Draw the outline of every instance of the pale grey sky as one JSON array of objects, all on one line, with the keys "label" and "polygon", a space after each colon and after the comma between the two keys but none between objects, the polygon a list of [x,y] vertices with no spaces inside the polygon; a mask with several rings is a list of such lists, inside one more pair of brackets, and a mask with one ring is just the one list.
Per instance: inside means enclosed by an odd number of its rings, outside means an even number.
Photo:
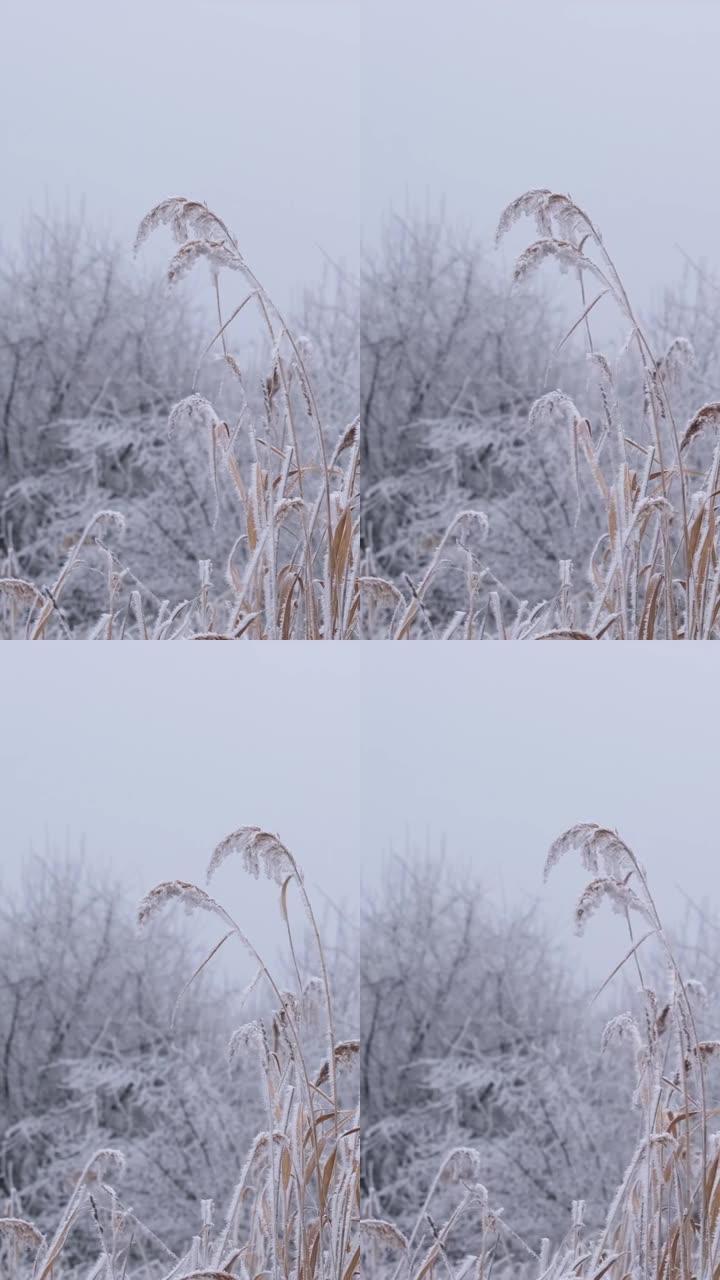
[{"label": "pale grey sky", "polygon": [[685,905],[681,890],[720,909],[720,847],[717,818],[718,782],[717,737],[720,709],[717,651],[709,644],[459,644],[427,643],[364,645],[362,656],[362,772],[361,841],[364,883],[377,884],[387,851],[405,852],[406,841],[438,847],[445,838],[448,858],[472,864],[497,901],[526,904],[538,897],[541,909],[578,964],[594,977],[607,974],[628,948],[623,923],[605,908],[589,921],[584,938],[574,940],[572,914],[577,895],[589,878],[571,857],[559,865],[544,888],[541,873],[550,842],[574,822],[594,821],[617,829],[645,866],[662,915],[670,924],[680,921]]},{"label": "pale grey sky", "polygon": [[[645,864],[662,914],[676,922],[684,910],[683,890],[720,908],[715,731],[720,715],[716,653],[710,645],[461,644],[376,642],[362,645],[271,644],[234,646],[17,644],[5,646],[0,821],[3,876],[13,878],[30,848],[42,848],[46,838],[85,840],[89,861],[111,866],[140,893],[162,878],[201,881],[215,842],[239,825],[256,824],[276,831],[295,853],[321,906],[323,892],[355,909],[361,871],[367,885],[377,882],[387,850],[446,840],[449,858],[471,862],[496,898],[525,904],[535,898],[579,964],[598,976],[622,956],[625,943],[620,922],[603,910],[589,923],[585,940],[573,942],[572,908],[586,877],[570,858],[542,888],[542,865],[550,841],[573,822],[589,820],[616,827]],[[249,880],[230,862],[218,877],[217,892],[256,938],[280,938],[275,887]]]},{"label": "pale grey sky", "polygon": [[720,181],[715,155],[715,55],[720,39],[720,5],[711,0],[421,0],[140,0],[117,4],[80,0],[5,0],[0,58],[0,153],[4,191],[0,236],[11,244],[28,209],[85,202],[87,213],[129,241],[148,206],[172,193],[205,199],[230,222],[256,272],[283,306],[320,275],[325,255],[355,266],[361,213],[369,238],[391,208],[444,202],[449,214],[489,237],[503,205],[525,188],[546,185],[568,191],[595,216],[636,300],[645,308],[681,270],[679,246],[719,266],[715,227]]},{"label": "pale grey sky", "polygon": [[[2,878],[14,880],[29,849],[43,850],[46,839],[77,844],[84,837],[89,863],[109,867],[140,896],[160,880],[177,878],[202,884],[210,855],[217,842],[240,825],[258,825],[277,833],[298,859],[320,915],[326,910],[325,895],[354,913],[359,898],[359,741],[352,729],[357,715],[359,647],[299,643],[237,646],[197,645],[6,644],[3,648],[0,837]],[[231,859],[217,874],[214,890],[258,944],[268,941],[273,950],[282,936],[277,885],[249,879]],[[205,919],[196,916],[188,928],[197,937]]]},{"label": "pale grey sky", "polygon": [[[362,127],[363,219],[369,239],[390,208],[445,204],[448,216],[491,237],[503,206],[526,189],[543,186],[570,193],[597,222],[636,302],[643,309],[681,272],[682,260],[674,245],[719,267],[717,212],[720,201],[720,169],[717,164],[717,51],[720,46],[720,5],[712,0],[456,0],[365,0],[363,31]],[[528,222],[511,242],[517,247],[534,230]]]},{"label": "pale grey sky", "polygon": [[103,224],[131,244],[140,219],[156,202],[175,194],[206,201],[233,227],[248,261],[274,298],[284,307],[322,273],[326,254],[352,268],[358,255],[358,0],[61,0],[3,0],[0,51],[0,165],[3,189],[0,238],[11,244],[28,209],[85,205],[89,222]]}]

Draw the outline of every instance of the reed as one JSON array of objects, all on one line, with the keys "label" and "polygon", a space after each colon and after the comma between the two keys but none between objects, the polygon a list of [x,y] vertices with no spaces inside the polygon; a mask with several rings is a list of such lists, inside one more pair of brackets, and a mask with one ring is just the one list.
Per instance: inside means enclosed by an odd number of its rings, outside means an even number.
[{"label": "reed", "polygon": [[[208,882],[228,856],[241,860],[247,873],[275,881],[295,979],[293,990],[285,990],[261,951],[225,908],[202,887],[180,881],[164,882],[151,890],[140,905],[138,919],[143,929],[172,903],[207,912],[219,920],[226,931],[192,975],[183,992],[231,938],[252,958],[256,971],[242,998],[263,986],[275,1009],[269,1016],[255,1018],[233,1031],[228,1043],[229,1068],[259,1075],[267,1122],[247,1152],[228,1203],[219,1215],[209,1198],[198,1204],[198,1226],[183,1256],[177,1256],[123,1203],[113,1173],[122,1169],[123,1154],[114,1150],[97,1151],[84,1167],[60,1221],[49,1238],[13,1210],[0,1219],[0,1274],[10,1280],[60,1280],[81,1275],[113,1280],[241,1280],[262,1276],[278,1280],[353,1280],[359,1275],[359,1120],[356,1085],[359,1041],[337,1039],[333,994],[319,928],[298,862],[276,836],[252,826],[233,832],[216,849],[208,867]],[[290,895],[296,894],[313,939],[318,976],[302,975],[290,912]],[[73,1228],[79,1223],[93,1225],[98,1247],[94,1263],[80,1265],[70,1260]],[[322,1047],[319,1064],[310,1057],[319,1043]]]},{"label": "reed", "polygon": [[[140,225],[136,248],[161,226],[169,226],[178,245],[167,270],[171,286],[202,261],[209,265],[217,309],[217,326],[197,368],[194,390],[172,409],[167,426],[171,436],[190,430],[205,439],[218,521],[222,497],[230,501],[235,517],[227,517],[227,554],[221,567],[199,558],[197,595],[185,601],[162,600],[123,563],[117,540],[106,537],[112,529],[121,534],[125,517],[118,511],[97,511],[72,545],[52,584],[38,585],[19,577],[12,555],[0,570],[0,634],[9,639],[346,639],[357,634],[359,606],[359,423],[357,419],[335,433],[324,424],[302,344],[249,266],[227,225],[204,205],[178,197],[164,201],[149,212]],[[253,407],[241,364],[229,345],[232,322],[248,307],[256,308],[271,353],[259,411]],[[89,562],[104,573],[107,587],[104,607],[90,627],[74,625],[62,608],[68,587]],[[197,389],[203,361],[217,352],[234,383],[239,412],[227,422]],[[219,280],[221,271],[236,273],[248,287],[243,298],[227,317],[223,312]]]},{"label": "reed", "polygon": [[[607,905],[627,921],[629,947],[600,990],[627,966],[632,967],[639,989],[637,1011],[624,1011],[607,1022],[600,1047],[608,1053],[624,1042],[630,1048],[634,1064],[637,1143],[599,1233],[584,1231],[584,1202],[574,1201],[568,1232],[560,1243],[523,1241],[512,1231],[512,1211],[492,1207],[491,1191],[484,1186],[478,1153],[468,1148],[447,1153],[408,1236],[383,1221],[367,1220],[363,1228],[376,1274],[399,1280],[431,1280],[439,1276],[477,1280],[510,1276],[538,1280],[712,1280],[720,1274],[720,1143],[710,1127],[720,1113],[709,1070],[711,1060],[720,1054],[720,1041],[701,1038],[698,1028],[700,985],[684,979],[650,889],[644,867],[616,831],[586,822],[572,827],[551,845],[545,867],[546,876],[563,856],[577,855],[591,878],[576,904],[575,923],[580,933],[592,912]],[[667,977],[667,992],[660,993],[650,986],[645,956],[649,944],[658,948]],[[458,1258],[453,1236],[460,1222],[473,1227],[473,1254]],[[436,1220],[435,1206],[441,1189],[450,1185],[452,1209]]]},{"label": "reed", "polygon": [[[522,218],[534,219],[538,236],[517,258],[513,279],[520,284],[547,261],[577,279],[582,310],[559,344],[555,357],[575,333],[584,334],[587,356],[598,388],[600,409],[593,422],[559,389],[546,392],[532,406],[527,424],[530,435],[542,427],[566,435],[568,469],[576,492],[576,520],[580,520],[590,494],[603,526],[586,564],[559,561],[557,594],[549,600],[520,600],[509,583],[499,582],[482,558],[482,535],[488,524],[481,512],[464,512],[453,519],[419,582],[393,583],[377,576],[360,581],[368,599],[368,634],[393,638],[697,640],[717,638],[720,621],[720,546],[718,541],[717,500],[720,484],[720,401],[704,404],[685,422],[678,421],[671,392],[679,368],[693,359],[689,342],[678,337],[664,353],[655,352],[602,237],[588,213],[566,196],[540,188],[523,194],[505,209],[498,224],[498,241]],[[637,415],[629,423],[621,410],[615,363],[595,347],[591,325],[595,308],[602,300],[613,305],[627,334],[621,356],[635,355]],[[442,613],[442,582],[449,569],[466,577],[466,604],[449,618]]]}]

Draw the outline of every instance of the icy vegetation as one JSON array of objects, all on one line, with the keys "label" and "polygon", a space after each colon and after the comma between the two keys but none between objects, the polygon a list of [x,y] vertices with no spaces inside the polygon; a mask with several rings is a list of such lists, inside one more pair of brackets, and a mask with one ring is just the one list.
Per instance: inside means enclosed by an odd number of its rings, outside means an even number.
[{"label": "icy vegetation", "polygon": [[[290,327],[252,272],[227,226],[203,205],[179,198],[163,202],[142,221],[138,247],[158,228],[169,227],[176,244],[165,282],[148,276],[121,251],[73,220],[33,221],[19,252],[0,274],[0,637],[33,639],[340,638],[355,635],[358,623],[358,350],[353,284],[338,271],[307,300]],[[208,270],[216,322],[207,334],[176,283],[201,265]],[[239,290],[237,305],[224,307],[224,282]]]},{"label": "icy vegetation", "polygon": [[[499,241],[534,220],[538,236],[518,255],[512,288],[489,251],[431,218],[394,222],[365,262],[361,301],[354,282],[337,270],[326,286],[307,297],[303,314],[287,321],[258,281],[229,227],[203,204],[179,198],[163,201],[141,223],[138,246],[160,231],[175,238],[165,286],[73,222],[34,223],[17,258],[2,269],[0,347],[0,637],[21,639],[716,639],[720,622],[720,563],[715,513],[719,483],[718,284],[695,263],[650,324],[640,321],[597,227],[568,197],[537,189],[512,202],[500,219]],[[209,271],[215,322],[204,333],[178,282],[197,270]],[[544,267],[557,267],[573,292],[572,321],[549,292]]]},{"label": "icy vegetation", "polygon": [[[716,639],[720,614],[720,563],[716,523],[720,373],[718,283],[691,262],[683,285],[667,294],[663,311],[647,326],[640,321],[601,236],[588,214],[565,196],[537,189],[516,199],[500,217],[498,241],[529,217],[538,236],[517,258],[512,289],[487,251],[433,218],[394,220],[365,267],[362,300],[363,532],[369,576],[367,634],[417,638]],[[539,266],[553,263],[578,290],[570,323],[540,285]],[[606,341],[611,321],[618,338]]]},{"label": "icy vegetation", "polygon": [[[6,900],[0,916],[3,962],[0,984],[0,1273],[4,1280],[201,1280],[243,1280],[262,1275],[299,1280],[351,1280],[358,1275],[357,1205],[359,1169],[358,1067],[354,943],[346,921],[335,945],[324,945],[300,869],[279,838],[252,826],[235,832],[216,849],[208,876],[225,860],[277,882],[280,915],[288,940],[287,964],[274,965],[222,904],[201,886],[174,881],[155,886],[132,914],[116,886],[90,877],[82,861],[50,859],[31,866],[22,893]],[[199,908],[222,930],[208,954],[193,957],[170,912],[180,902],[189,913]],[[239,992],[227,967],[223,981],[211,976],[216,955],[238,946],[252,962],[255,977]],[[218,874],[231,884],[231,866]]]},{"label": "icy vegetation", "polygon": [[[367,910],[362,961],[363,1251],[366,1275],[404,1280],[489,1280],[694,1280],[716,1276],[720,1265],[720,1147],[716,1130],[720,1093],[714,1060],[720,1052],[717,948],[717,924],[700,914],[682,947],[667,935],[656,909],[644,868],[616,832],[588,822],[571,828],[552,845],[546,864],[547,875],[561,858],[578,857],[591,878],[574,911],[576,928],[583,933],[592,910],[610,908],[627,921],[628,942],[598,993],[583,992],[570,977],[559,953],[528,914],[504,919],[483,906],[479,887],[433,859],[401,862]],[[623,1004],[610,1017],[610,1000]]]}]

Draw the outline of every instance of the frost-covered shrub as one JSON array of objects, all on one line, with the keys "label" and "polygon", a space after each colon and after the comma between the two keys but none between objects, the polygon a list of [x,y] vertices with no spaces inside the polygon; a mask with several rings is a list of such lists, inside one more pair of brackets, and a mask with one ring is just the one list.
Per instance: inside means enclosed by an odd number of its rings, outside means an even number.
[{"label": "frost-covered shrub", "polygon": [[[18,1216],[29,1216],[47,1233],[59,1219],[85,1163],[97,1149],[121,1148],[125,1164],[123,1185],[135,1211],[172,1249],[185,1239],[185,1221],[195,1215],[200,1195],[230,1193],[231,1169],[252,1137],[261,1111],[258,1082],[228,1078],[224,1058],[227,1018],[237,998],[222,982],[206,982],[191,992],[173,1020],[174,1004],[185,973],[193,969],[193,949],[175,926],[164,924],[153,948],[137,936],[129,896],[81,858],[49,856],[31,861],[20,892],[6,896],[0,914],[0,947],[4,960],[0,986],[0,1024],[3,1047],[0,1083],[0,1196]],[[72,1244],[70,1256],[81,1256],[93,1231],[87,1228]]]},{"label": "frost-covered shrub", "polygon": [[[490,252],[471,237],[454,232],[443,219],[417,218],[391,220],[381,241],[365,262],[361,317],[361,391],[364,428],[363,519],[365,544],[377,572],[401,584],[404,572],[416,583],[450,520],[459,510],[478,507],[489,516],[489,531],[480,554],[496,575],[518,595],[534,601],[556,590],[558,559],[587,556],[593,541],[591,511],[578,525],[565,435],[527,422],[529,409],[544,387],[549,355],[562,336],[562,315],[538,287],[511,291]],[[443,615],[465,602],[464,564],[451,561],[430,598]],[[583,386],[583,371],[564,358],[561,367],[572,388]]]}]

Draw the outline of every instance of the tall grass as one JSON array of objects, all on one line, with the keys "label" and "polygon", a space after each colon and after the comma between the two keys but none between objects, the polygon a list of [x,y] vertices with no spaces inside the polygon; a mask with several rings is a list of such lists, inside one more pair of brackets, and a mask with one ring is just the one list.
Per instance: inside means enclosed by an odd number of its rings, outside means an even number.
[{"label": "tall grass", "polygon": [[[219,321],[204,354],[217,353],[236,385],[241,411],[228,423],[196,388],[171,411],[170,432],[196,431],[205,439],[217,508],[230,495],[235,515],[222,566],[199,559],[197,594],[183,601],[160,600],[123,562],[116,534],[125,521],[118,511],[96,511],[49,584],[32,583],[20,576],[12,551],[0,571],[0,632],[5,638],[178,639],[717,639],[720,622],[720,560],[716,509],[720,482],[720,401],[701,405],[688,421],[678,422],[671,392],[678,371],[692,356],[688,343],[678,337],[663,354],[654,351],[601,234],[588,214],[568,197],[544,189],[527,192],[509,205],[499,221],[499,240],[523,217],[534,218],[539,236],[517,258],[514,276],[519,283],[548,260],[577,278],[582,309],[559,346],[583,333],[599,397],[598,419],[592,422],[561,389],[545,391],[529,411],[528,431],[544,427],[567,436],[567,465],[576,492],[576,521],[582,521],[590,497],[603,525],[586,565],[559,560],[557,593],[549,600],[519,599],[482,556],[488,521],[483,511],[461,510],[453,517],[417,580],[392,581],[376,571],[371,549],[361,562],[359,542],[359,416],[329,439],[302,345],[245,260],[228,226],[204,205],[177,197],[151,209],[139,228],[138,245],[161,226],[169,226],[178,245],[167,272],[173,284],[203,260],[210,268]],[[248,307],[257,309],[270,352],[260,417],[252,407],[240,363],[228,345],[232,323]],[[636,394],[630,422],[617,388],[617,369],[593,341],[594,309],[601,302],[614,305],[627,333],[624,351],[635,360]],[[88,563],[106,578],[106,600],[93,625],[79,629],[63,611],[64,598]],[[248,291],[228,316],[223,313],[219,282],[222,270],[238,274]],[[446,617],[442,582],[448,573],[464,579],[465,605]]]},{"label": "tall grass", "polygon": [[[234,938],[251,957],[257,970],[242,999],[262,985],[275,1006],[271,1017],[257,1017],[234,1031],[227,1046],[231,1069],[257,1073],[261,1082],[267,1123],[248,1151],[228,1204],[218,1214],[211,1200],[199,1202],[197,1227],[183,1256],[175,1255],[119,1196],[113,1172],[123,1168],[122,1152],[99,1150],[86,1162],[60,1221],[49,1238],[20,1215],[21,1197],[12,1195],[0,1223],[0,1274],[8,1280],[60,1280],[78,1275],[108,1280],[252,1280],[260,1276],[280,1280],[354,1280],[359,1274],[359,1120],[356,1083],[359,1042],[337,1039],[333,994],[320,933],[298,862],[276,836],[252,826],[231,833],[214,851],[208,869],[208,882],[227,857],[241,858],[246,873],[275,881],[295,979],[293,990],[285,990],[253,941],[223,906],[202,887],[177,880],[159,884],[148,893],[139,907],[139,925],[145,927],[173,901],[189,911],[203,910],[219,920],[226,931],[185,985],[184,991],[224,945]],[[302,975],[289,904],[291,893],[298,898],[314,944],[318,976]],[[80,1224],[95,1231],[96,1261],[79,1263],[73,1253],[73,1230]],[[318,1043],[322,1048],[319,1064],[310,1057]]]},{"label": "tall grass", "polygon": [[[204,205],[178,197],[161,202],[142,220],[137,237],[137,248],[160,226],[170,226],[178,247],[168,267],[168,281],[173,285],[202,260],[210,266],[217,309],[217,327],[203,354],[193,391],[171,410],[169,432],[195,431],[205,439],[219,518],[220,487],[234,499],[235,523],[228,530],[228,551],[222,566],[199,560],[197,594],[187,601],[162,600],[124,564],[116,536],[126,523],[120,511],[97,511],[71,547],[52,584],[35,584],[20,577],[12,553],[0,571],[0,633],[6,638],[45,639],[345,639],[357,633],[359,604],[358,579],[359,425],[356,419],[334,436],[324,423],[302,346],[246,261],[227,225]],[[248,306],[257,309],[270,351],[260,413],[253,408],[241,365],[228,344],[231,324]],[[64,594],[89,561],[96,574],[104,565],[106,596],[104,608],[91,628],[78,630],[63,612]],[[218,352],[234,383],[240,410],[233,422],[225,421],[196,387],[201,365],[210,353]],[[248,286],[244,297],[228,316],[223,313],[219,281],[220,271],[236,272]]]},{"label": "tall grass", "polygon": [[[574,333],[584,333],[588,357],[600,390],[599,420],[592,423],[561,390],[548,391],[530,409],[529,431],[543,424],[568,437],[568,463],[577,495],[577,519],[582,521],[583,495],[592,491],[605,523],[587,564],[558,563],[558,595],[547,601],[518,600],[510,583],[500,583],[481,559],[482,535],[488,525],[480,512],[464,512],[454,518],[419,582],[399,584],[373,577],[362,584],[369,598],[369,633],[397,638],[590,639],[717,639],[720,620],[720,560],[716,509],[720,482],[720,401],[701,405],[687,423],[677,421],[670,392],[679,368],[693,357],[688,343],[679,337],[665,353],[654,352],[608,249],[590,216],[567,196],[544,189],[526,192],[504,210],[498,228],[499,241],[522,216],[534,218],[539,236],[517,258],[513,279],[520,283],[547,260],[578,278],[581,312],[561,342],[561,349]],[[637,411],[633,422],[623,421],[613,364],[594,344],[591,324],[594,309],[604,298],[615,306],[627,334],[624,353],[634,353],[637,376]],[[466,574],[466,606],[447,619],[438,608],[437,589],[448,569]],[[592,298],[586,292],[586,283],[596,286]]]},{"label": "tall grass", "polygon": [[[370,1219],[363,1226],[376,1275],[392,1275],[394,1280],[431,1280],[439,1276],[477,1280],[510,1275],[535,1280],[714,1280],[720,1275],[720,1135],[709,1130],[720,1112],[708,1065],[720,1052],[720,1041],[702,1039],[697,1026],[702,994],[698,984],[683,977],[653,898],[643,866],[616,832],[592,823],[573,826],[551,845],[545,868],[546,876],[563,856],[576,853],[592,878],[578,899],[574,917],[581,932],[589,915],[605,903],[626,919],[629,947],[600,990],[629,965],[639,987],[637,1011],[620,1013],[606,1025],[601,1047],[610,1053],[621,1042],[630,1048],[634,1065],[637,1145],[599,1233],[591,1236],[584,1231],[584,1202],[574,1202],[567,1234],[560,1243],[521,1241],[512,1228],[512,1206],[493,1208],[490,1190],[483,1185],[480,1156],[470,1148],[448,1152],[407,1237],[387,1222]],[[659,949],[667,977],[667,992],[659,993],[650,986],[644,956],[649,944]],[[474,1231],[473,1255],[458,1261],[452,1236],[461,1220]]]}]

